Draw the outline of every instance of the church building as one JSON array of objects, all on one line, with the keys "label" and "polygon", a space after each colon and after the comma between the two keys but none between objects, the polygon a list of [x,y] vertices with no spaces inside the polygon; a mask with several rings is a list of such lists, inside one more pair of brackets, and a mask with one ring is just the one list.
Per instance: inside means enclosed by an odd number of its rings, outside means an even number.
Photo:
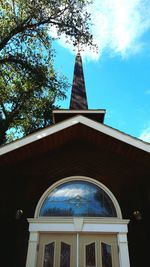
[{"label": "church building", "polygon": [[11,143],[0,148],[1,206],[1,215],[2,226],[1,230],[2,250],[2,266],[9,267],[139,267],[149,266],[150,234],[150,144],[110,127],[104,123],[105,109],[88,109],[88,104],[81,56],[79,51],[76,55],[70,105],[70,109],[53,110],[53,125]]}]

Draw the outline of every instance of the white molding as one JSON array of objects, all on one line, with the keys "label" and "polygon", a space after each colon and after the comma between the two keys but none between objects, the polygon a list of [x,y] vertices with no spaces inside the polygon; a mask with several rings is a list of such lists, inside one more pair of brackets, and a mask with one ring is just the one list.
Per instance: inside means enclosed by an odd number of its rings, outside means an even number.
[{"label": "white molding", "polygon": [[[37,262],[37,250],[36,250],[38,242],[39,235],[42,231],[42,233],[78,233],[76,234],[82,233],[107,234],[112,233],[117,235],[118,244],[119,250],[119,257],[120,267],[130,267],[129,257],[128,250],[127,238],[128,226],[129,220],[123,220],[122,218],[121,211],[119,205],[117,201],[109,189],[101,183],[91,178],[82,176],[71,176],[58,181],[47,189],[42,196],[39,201],[36,208],[35,214],[35,218],[28,218],[30,236],[28,249],[27,262],[26,267],[35,267]],[[89,217],[38,217],[41,206],[47,195],[59,185],[64,183],[68,181],[72,181],[74,180],[87,181],[95,184],[104,190],[109,196],[115,206],[118,217],[113,218]]]},{"label": "white molding", "polygon": [[86,110],[68,110],[60,109],[58,110],[53,110],[52,114],[53,113],[54,114],[58,114],[62,113],[61,114],[63,113],[68,114],[66,113],[71,114],[69,113],[73,114],[71,113],[76,114],[82,114],[80,113],[87,114],[105,114],[106,112],[106,110],[105,109],[91,110],[90,109]]},{"label": "white molding", "polygon": [[118,236],[118,241],[119,251],[119,255],[120,267],[130,267],[129,253],[128,248],[127,234],[125,233],[119,233]]},{"label": "white molding", "polygon": [[[121,132],[118,130],[110,127],[110,126],[95,122],[92,120],[89,121],[91,121],[90,124],[87,125],[87,124],[83,122],[83,124],[84,124],[98,131],[110,136],[123,142],[131,145],[147,152],[150,152],[150,143],[145,142],[137,138],[131,136],[123,132]],[[86,119],[88,120],[89,119],[85,118]]]},{"label": "white molding", "polygon": [[114,205],[117,215],[117,217],[121,219],[122,217],[121,210],[118,202],[114,195],[112,193],[105,185],[98,181],[92,178],[84,176],[72,176],[65,178],[58,181],[48,188],[41,197],[37,205],[35,212],[34,217],[37,218],[39,217],[39,213],[42,205],[44,201],[51,191],[52,191],[57,187],[62,184],[66,182],[75,181],[86,181],[96,185],[102,189],[109,197]]},{"label": "white molding", "polygon": [[36,267],[37,257],[37,247],[39,240],[39,233],[37,232],[30,232],[29,240],[28,249],[26,263],[26,267]]},{"label": "white molding", "polygon": [[[47,223],[48,224],[54,224],[56,223],[61,224],[65,223],[66,224],[70,224],[74,223],[74,217],[41,217],[37,218],[28,218],[28,222],[38,224],[38,223],[43,224]],[[84,219],[84,223],[89,224],[102,224],[100,223],[107,224],[121,224],[126,224],[126,226],[129,222],[129,220],[128,219],[110,218],[102,217],[104,218],[98,217],[79,217],[77,218],[82,218]]]},{"label": "white molding", "polygon": [[76,267],[79,267],[79,259],[80,255],[79,246],[79,233],[77,233],[77,238],[76,251],[77,255],[76,260],[77,258]]},{"label": "white molding", "polygon": [[128,232],[127,227],[127,225],[122,223],[123,224],[104,224],[106,223],[96,224],[84,223],[81,230],[77,228],[75,224],[73,223],[68,224],[64,223],[30,223],[29,230],[29,232],[69,232],[81,232],[88,233],[86,232],[97,233],[126,233]]},{"label": "white molding", "polygon": [[[110,233],[112,234],[116,234],[118,242],[119,250],[119,257],[120,267],[130,267],[128,250],[127,237],[127,231],[128,233],[127,225],[129,222],[129,220],[123,220],[114,218],[108,219],[92,218],[78,218],[79,221],[76,223],[74,218],[61,218],[61,223],[58,218],[50,218],[45,220],[42,218],[28,218],[30,235],[26,267],[35,267],[37,263],[37,251],[36,249],[40,232],[45,233],[77,233],[77,237],[81,233],[88,233],[106,234]],[[78,258],[78,253],[77,256]]]},{"label": "white molding", "polygon": [[78,115],[71,118],[42,130],[38,131],[23,138],[10,144],[4,146],[4,147],[0,148],[0,155],[2,155],[9,152],[19,148],[30,143],[34,142],[47,136],[58,132],[72,126],[72,125],[80,123],[85,125],[100,132],[126,143],[138,148],[147,152],[150,152],[150,144],[126,134],[108,126],[101,123],[96,122],[86,117],[79,115]]},{"label": "white molding", "polygon": [[46,220],[43,220],[43,218],[30,218],[28,219],[29,225],[29,231],[32,232],[80,232],[107,233],[126,233],[128,232],[127,225],[129,222],[129,220],[125,220],[113,218],[109,219],[94,218],[80,218],[79,216],[78,220],[80,220],[80,225],[77,225],[76,222],[75,218],[62,218],[60,222],[59,217],[55,218],[53,217],[52,219],[50,218]]},{"label": "white molding", "polygon": [[83,228],[83,218],[79,217],[75,217],[73,218],[75,230],[79,232],[81,232]]}]

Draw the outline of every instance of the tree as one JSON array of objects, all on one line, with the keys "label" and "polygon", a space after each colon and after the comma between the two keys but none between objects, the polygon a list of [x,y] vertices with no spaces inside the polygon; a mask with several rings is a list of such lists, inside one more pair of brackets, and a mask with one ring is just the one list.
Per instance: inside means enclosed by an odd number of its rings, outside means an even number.
[{"label": "tree", "polygon": [[15,132],[24,135],[32,132],[37,129],[45,127],[51,123],[51,110],[59,107],[55,105],[55,99],[64,99],[68,84],[64,76],[60,76],[54,69],[54,52],[52,48],[52,39],[49,33],[51,27],[56,27],[59,36],[64,33],[71,38],[75,45],[80,37],[80,43],[85,43],[92,44],[92,36],[89,32],[89,15],[85,10],[85,6],[90,2],[85,0],[22,0],[0,0],[0,30],[1,28],[0,37],[0,144],[6,143],[9,135],[7,131],[15,128]]}]

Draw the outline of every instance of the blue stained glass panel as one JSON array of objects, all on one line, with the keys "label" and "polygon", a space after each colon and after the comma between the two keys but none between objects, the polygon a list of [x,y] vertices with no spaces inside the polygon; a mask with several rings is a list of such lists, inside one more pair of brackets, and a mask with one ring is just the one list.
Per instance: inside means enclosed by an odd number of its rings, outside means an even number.
[{"label": "blue stained glass panel", "polygon": [[102,267],[112,267],[112,259],[111,250],[111,246],[102,242],[101,244],[102,254]]},{"label": "blue stained glass panel", "polygon": [[96,267],[96,262],[95,247],[95,243],[92,243],[86,246],[86,267]]},{"label": "blue stained glass panel", "polygon": [[60,267],[70,267],[70,245],[67,244],[63,242],[61,242],[61,248],[60,263]]},{"label": "blue stained glass panel", "polygon": [[74,181],[66,182],[60,185],[51,191],[43,203],[40,212],[40,216],[71,216],[76,217],[74,216],[95,217],[116,217],[116,211],[114,206],[110,198],[101,188],[94,184],[87,181],[74,180]]},{"label": "blue stained glass panel", "polygon": [[51,243],[47,245],[45,245],[44,258],[44,260],[43,267],[54,267],[54,242]]}]

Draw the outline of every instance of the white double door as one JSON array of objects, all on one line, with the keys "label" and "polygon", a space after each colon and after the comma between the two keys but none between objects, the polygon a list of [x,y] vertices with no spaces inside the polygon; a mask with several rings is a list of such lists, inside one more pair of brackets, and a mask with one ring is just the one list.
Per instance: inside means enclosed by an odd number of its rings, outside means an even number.
[{"label": "white double door", "polygon": [[118,258],[118,252],[117,239],[115,234],[83,234],[77,233],[69,234],[59,233],[55,234],[45,233],[40,233],[39,249],[37,263],[37,267],[119,267]]}]

